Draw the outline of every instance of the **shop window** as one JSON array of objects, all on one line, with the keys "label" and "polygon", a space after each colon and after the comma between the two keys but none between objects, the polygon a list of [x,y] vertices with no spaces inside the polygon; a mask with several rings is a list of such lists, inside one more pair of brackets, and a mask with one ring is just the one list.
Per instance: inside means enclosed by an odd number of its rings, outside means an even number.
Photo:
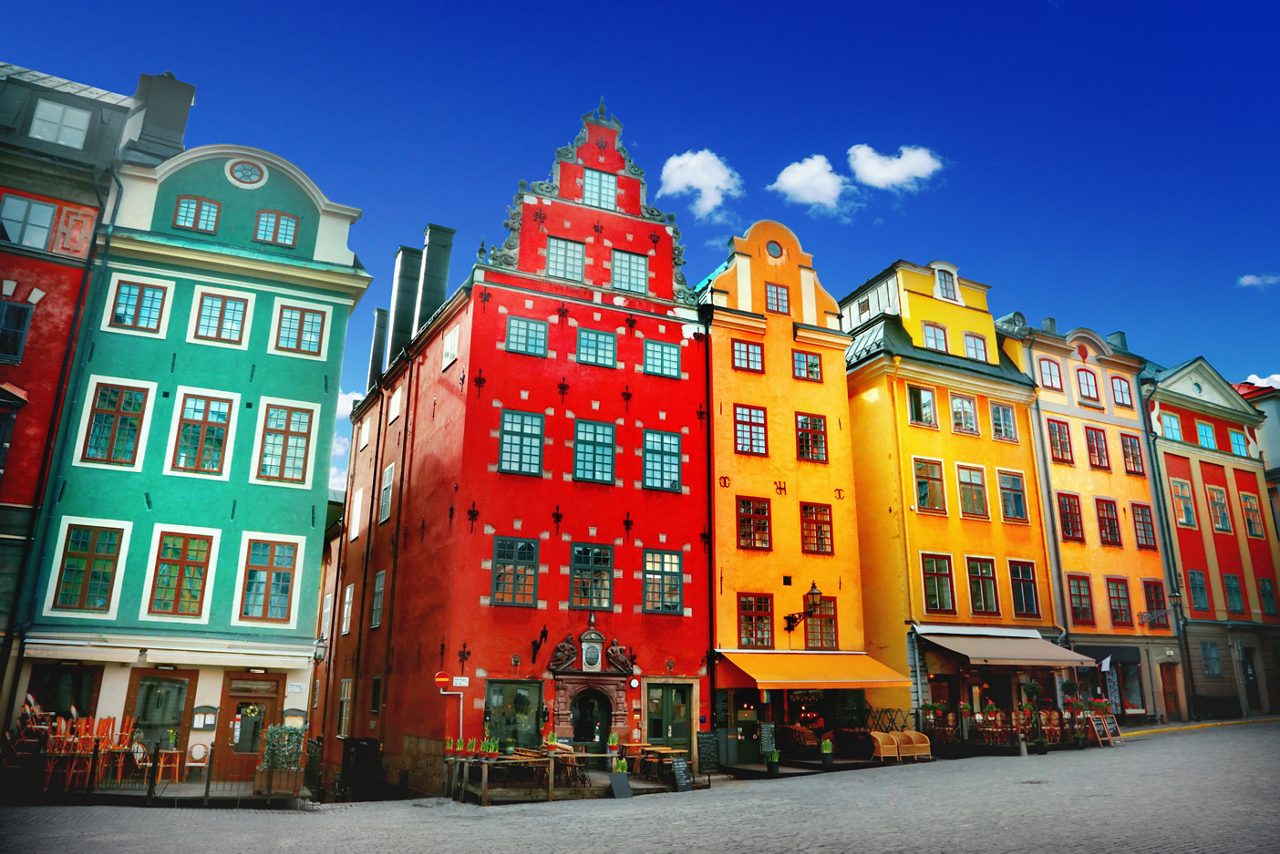
[{"label": "shop window", "polygon": [[1151,507],[1144,504],[1132,503],[1131,508],[1134,522],[1135,534],[1135,541],[1138,548],[1153,549],[1157,547],[1153,516]]},{"label": "shop window", "polygon": [[645,613],[662,614],[683,614],[682,595],[683,580],[682,565],[682,557],[680,552],[645,549],[643,556],[644,565],[643,578],[643,605]]},{"label": "shop window", "polygon": [[492,563],[492,579],[491,602],[496,605],[512,605],[532,607],[536,605],[536,591],[538,568],[538,543],[534,540],[496,537],[494,543],[494,557]]},{"label": "shop window", "polygon": [[734,404],[735,452],[740,454],[767,456],[767,420],[765,408]]},{"label": "shop window", "polygon": [[1072,621],[1076,624],[1087,625],[1094,625],[1094,618],[1089,577],[1082,575],[1068,575],[1068,589]]},{"label": "shop window", "polygon": [[1176,522],[1178,526],[1193,528],[1197,526],[1191,485],[1189,481],[1174,479],[1170,480]]},{"label": "shop window", "polygon": [[1009,405],[992,402],[990,408],[992,427],[992,436],[997,439],[1008,441],[1016,441],[1017,437],[1014,408]]},{"label": "shop window", "polygon": [[1065,541],[1073,541],[1084,542],[1084,535],[1080,499],[1077,495],[1060,493],[1058,497],[1061,537]]},{"label": "shop window", "polygon": [[149,613],[167,615],[197,617],[201,615],[212,540],[209,536],[170,532],[161,532],[156,564],[154,568]]},{"label": "shop window", "polygon": [[548,326],[547,322],[518,317],[508,317],[505,346],[506,352],[542,357],[546,357]]},{"label": "shop window", "polygon": [[580,419],[575,422],[574,455],[574,480],[612,484],[614,480],[614,467],[616,450],[615,441],[615,425],[607,423],[587,421]]},{"label": "shop window", "polygon": [[1085,433],[1087,448],[1091,467],[1101,469],[1110,469],[1106,432],[1097,428],[1085,426]]},{"label": "shop window", "polygon": [[1232,531],[1231,519],[1228,507],[1226,490],[1220,487],[1211,485],[1206,487],[1213,530],[1227,534]]},{"label": "shop window", "polygon": [[773,638],[773,617],[772,598],[771,594],[753,593],[738,594],[738,613],[739,647],[746,649],[755,648],[772,649],[774,645]]},{"label": "shop window", "polygon": [[738,549],[748,549],[767,550],[771,549],[771,509],[769,499],[738,496],[736,500],[737,534]]},{"label": "shop window", "polygon": [[1002,471],[997,474],[1001,500],[1002,516],[1005,521],[1016,521],[1023,522],[1028,521],[1028,513],[1023,474]]},{"label": "shop window", "polygon": [[1209,605],[1206,574],[1199,570],[1189,570],[1188,575],[1188,588],[1190,595],[1192,610],[1208,611]]},{"label": "shop window", "polygon": [[824,596],[817,613],[810,616],[805,620],[805,641],[807,650],[833,650],[838,649],[836,598]]},{"label": "shop window", "polygon": [[732,362],[735,369],[753,372],[763,372],[763,349],[761,344],[737,340],[732,340]]},{"label": "shop window", "polygon": [[793,378],[817,382],[822,382],[822,367],[820,354],[793,350]]},{"label": "shop window", "polygon": [[1073,464],[1073,456],[1069,425],[1063,421],[1048,419],[1047,422],[1051,457],[1055,462]]},{"label": "shop window", "polygon": [[1120,437],[1126,474],[1143,475],[1145,471],[1139,437],[1122,433]]},{"label": "shop window", "polygon": [[616,336],[612,333],[589,329],[578,328],[577,357],[579,363],[611,368],[616,366]]},{"label": "shop window", "polygon": [[948,555],[924,554],[922,558],[925,604],[925,611],[939,613],[955,613],[951,559]]},{"label": "shop window", "polygon": [[572,545],[570,571],[570,593],[569,606],[574,609],[611,610],[613,603],[613,550],[610,546],[576,543]]},{"label": "shop window", "polygon": [[1062,391],[1061,370],[1059,363],[1054,360],[1046,358],[1039,359],[1040,382],[1042,387],[1053,390]]},{"label": "shop window", "polygon": [[921,511],[946,512],[944,490],[943,471],[941,463],[935,460],[915,459],[913,464],[916,490],[917,506]]},{"label": "shop window", "polygon": [[542,740],[539,723],[539,712],[542,707],[542,683],[538,681],[510,681],[488,679],[486,683],[485,709],[490,736],[499,740],[500,744],[528,748],[538,748]]},{"label": "shop window", "polygon": [[831,506],[823,504],[800,503],[802,552],[814,554],[833,554],[833,527]]},{"label": "shop window", "polygon": [[1028,562],[1018,561],[1010,561],[1014,615],[1018,617],[1039,617],[1039,610],[1034,565]]},{"label": "shop window", "polygon": [[1168,628],[1170,623],[1163,583],[1155,580],[1143,580],[1143,587],[1144,597],[1148,614],[1147,625],[1162,628]]},{"label": "shop window", "polygon": [[995,576],[994,562],[990,559],[969,557],[966,562],[969,578],[971,611],[976,615],[998,616],[1000,611],[998,603]]},{"label": "shop window", "polygon": [[547,266],[546,272],[548,276],[575,281],[583,281],[585,247],[583,243],[556,238],[548,238],[546,250]]},{"label": "shop window", "polygon": [[1111,621],[1114,626],[1133,626],[1133,620],[1127,579],[1119,578],[1110,578],[1106,580]]},{"label": "shop window", "polygon": [[1100,538],[1103,545],[1121,546],[1122,542],[1117,504],[1114,500],[1106,499],[1096,499],[1096,506]]},{"label": "shop window", "polygon": [[952,413],[952,432],[974,435],[978,435],[978,428],[975,399],[967,396],[952,394],[950,398]]},{"label": "shop window", "polygon": [[104,612],[110,609],[115,576],[120,556],[120,548],[124,532],[118,528],[72,525],[67,530],[59,570],[59,574],[53,608],[61,610],[96,611]]},{"label": "shop window", "polygon": [[500,436],[500,449],[498,470],[502,472],[538,476],[542,475],[543,418],[542,414],[504,410],[501,417]]},{"label": "shop window", "polygon": [[653,430],[645,430],[643,436],[643,488],[677,492],[682,491],[681,467],[680,434]]},{"label": "shop window", "polygon": [[1233,613],[1245,613],[1245,606],[1242,591],[1240,577],[1234,574],[1224,573],[1222,577],[1225,600],[1228,612]]},{"label": "shop window", "polygon": [[826,417],[819,415],[800,413],[796,413],[796,432],[797,454],[798,459],[808,461],[827,462],[827,450]]},{"label": "shop window", "polygon": [[614,289],[631,293],[646,294],[648,277],[648,256],[613,249],[611,259],[611,284]]},{"label": "shop window", "polygon": [[909,419],[912,424],[931,427],[938,427],[935,405],[935,397],[933,389],[913,386],[908,386]]},{"label": "shop window", "polygon": [[1222,676],[1223,674],[1219,645],[1216,641],[1201,641],[1201,652],[1204,668],[1205,675],[1210,676]]}]

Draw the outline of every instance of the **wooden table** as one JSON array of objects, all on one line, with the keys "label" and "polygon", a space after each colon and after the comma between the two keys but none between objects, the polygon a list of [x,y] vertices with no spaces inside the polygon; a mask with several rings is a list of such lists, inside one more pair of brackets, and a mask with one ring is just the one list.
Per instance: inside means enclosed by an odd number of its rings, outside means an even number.
[{"label": "wooden table", "polygon": [[179,782],[181,767],[182,752],[176,749],[161,749],[159,753],[159,759],[156,777],[157,781],[165,779],[166,771],[170,773],[171,781],[175,783]]}]

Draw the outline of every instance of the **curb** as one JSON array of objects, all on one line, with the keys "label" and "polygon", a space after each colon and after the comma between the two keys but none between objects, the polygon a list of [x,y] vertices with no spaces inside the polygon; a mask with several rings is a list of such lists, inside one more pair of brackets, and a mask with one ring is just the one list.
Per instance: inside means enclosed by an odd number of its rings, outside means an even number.
[{"label": "curb", "polygon": [[1169,727],[1123,731],[1122,735],[1126,738],[1132,737],[1191,731],[1218,727],[1280,723],[1280,718],[1274,717],[1224,721],[1215,721]]}]

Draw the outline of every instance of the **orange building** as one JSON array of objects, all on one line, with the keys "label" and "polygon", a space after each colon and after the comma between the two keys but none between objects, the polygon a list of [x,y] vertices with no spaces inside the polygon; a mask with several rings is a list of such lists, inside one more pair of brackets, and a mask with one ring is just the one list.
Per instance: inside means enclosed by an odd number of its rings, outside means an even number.
[{"label": "orange building", "polygon": [[853,746],[838,730],[865,724],[867,703],[875,701],[875,689],[906,686],[906,679],[865,654],[851,428],[843,372],[848,336],[841,332],[836,301],[825,291],[795,235],[781,224],[764,220],[733,241],[731,257],[702,284],[702,300],[710,331],[712,470],[714,644],[717,653],[714,674],[715,728],[724,735],[728,763],[759,762],[759,723],[773,723],[778,748],[788,757],[817,753],[819,738],[833,732],[838,753]]},{"label": "orange building", "polygon": [[958,276],[955,266],[939,261],[925,267],[899,260],[841,301],[842,322],[853,334],[847,365],[850,423],[854,435],[857,511],[864,590],[868,651],[911,676],[910,692],[899,691],[895,703],[903,708],[930,701],[955,710],[990,702],[1005,710],[1024,699],[1023,683],[1037,682],[1045,699],[1056,697],[1053,672],[1094,662],[1054,643],[1065,634],[1057,623],[1041,509],[1031,409],[1035,386],[998,346],[994,321],[987,307],[987,286]]}]

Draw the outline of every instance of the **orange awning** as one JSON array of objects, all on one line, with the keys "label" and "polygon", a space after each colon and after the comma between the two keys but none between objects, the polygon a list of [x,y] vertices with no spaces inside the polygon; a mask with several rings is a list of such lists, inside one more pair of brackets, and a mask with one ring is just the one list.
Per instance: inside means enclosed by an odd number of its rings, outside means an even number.
[{"label": "orange awning", "polygon": [[730,664],[717,674],[717,688],[754,687],[761,689],[837,689],[910,687],[910,680],[870,657],[864,652],[847,651],[833,652],[735,652],[721,652],[722,658]]}]

